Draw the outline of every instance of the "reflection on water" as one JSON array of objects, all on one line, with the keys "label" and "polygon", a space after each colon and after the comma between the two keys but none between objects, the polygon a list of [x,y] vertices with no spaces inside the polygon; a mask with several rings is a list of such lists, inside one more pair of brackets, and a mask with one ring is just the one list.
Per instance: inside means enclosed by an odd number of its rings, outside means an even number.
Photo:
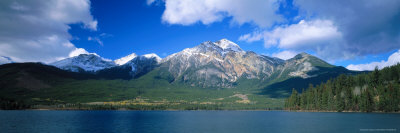
[{"label": "reflection on water", "polygon": [[1,132],[98,132],[173,132],[225,132],[229,133],[236,132],[345,132],[398,131],[400,128],[400,114],[366,113],[318,113],[296,112],[272,111],[0,111],[0,126]]}]

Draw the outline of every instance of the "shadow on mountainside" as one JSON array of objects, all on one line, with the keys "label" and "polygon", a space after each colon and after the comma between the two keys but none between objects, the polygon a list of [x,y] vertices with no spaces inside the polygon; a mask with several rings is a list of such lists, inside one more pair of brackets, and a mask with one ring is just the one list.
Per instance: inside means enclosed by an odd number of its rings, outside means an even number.
[{"label": "shadow on mountainside", "polygon": [[272,98],[284,98],[289,97],[293,88],[297,90],[298,92],[302,92],[302,88],[307,89],[310,84],[317,85],[327,81],[328,80],[336,77],[342,74],[352,75],[353,74],[363,73],[364,72],[350,71],[343,67],[316,67],[319,68],[315,71],[311,71],[306,74],[312,76],[308,78],[294,77],[290,78],[283,81],[274,83],[263,88],[261,92],[259,94],[263,95],[267,95]]}]

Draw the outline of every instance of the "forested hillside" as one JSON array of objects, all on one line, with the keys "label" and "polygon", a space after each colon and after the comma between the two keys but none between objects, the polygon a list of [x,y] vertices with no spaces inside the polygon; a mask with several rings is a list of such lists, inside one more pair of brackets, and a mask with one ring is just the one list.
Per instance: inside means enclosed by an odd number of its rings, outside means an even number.
[{"label": "forested hillside", "polygon": [[376,69],[372,72],[355,75],[341,75],[334,79],[329,80],[325,83],[315,86],[311,85],[300,93],[294,89],[293,90],[291,96],[285,100],[285,108],[288,110],[301,110],[324,111],[351,111],[374,112],[380,111],[387,112],[398,112],[400,103],[400,64],[398,64],[393,66],[387,67],[381,70]]}]

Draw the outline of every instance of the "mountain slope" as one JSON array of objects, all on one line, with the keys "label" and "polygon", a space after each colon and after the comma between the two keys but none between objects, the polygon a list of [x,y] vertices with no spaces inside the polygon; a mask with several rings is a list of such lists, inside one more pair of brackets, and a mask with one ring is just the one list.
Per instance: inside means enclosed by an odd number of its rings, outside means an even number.
[{"label": "mountain slope", "polygon": [[80,72],[84,71],[89,72],[95,72],[99,70],[116,66],[117,65],[113,62],[109,60],[107,60],[97,55],[93,54],[81,54],[81,55],[65,59],[49,64],[55,66],[62,69],[71,71],[76,72]]},{"label": "mountain slope", "polygon": [[139,77],[149,72],[159,65],[161,59],[158,55],[154,54],[147,54],[145,55],[137,56],[129,61],[125,63],[122,65],[104,69],[98,71],[95,73],[101,77],[108,79],[130,79]]},{"label": "mountain slope", "polygon": [[33,92],[39,91],[45,89],[51,88],[64,82],[70,80],[79,80],[92,79],[96,79],[96,76],[91,74],[85,73],[78,73],[66,71],[60,69],[53,66],[50,66],[39,63],[13,63],[9,64],[0,65],[0,89],[2,98],[19,98],[23,99],[24,96],[28,95]]},{"label": "mountain slope", "polygon": [[114,63],[118,65],[123,65],[135,58],[138,56],[134,53],[133,53],[129,55],[116,60],[114,60]]},{"label": "mountain slope", "polygon": [[291,96],[286,99],[285,108],[289,110],[310,110],[335,111],[339,112],[346,111],[379,112],[396,112],[400,111],[400,64],[387,67],[380,70],[376,69],[373,72],[355,75],[342,75],[321,84],[314,86],[310,86],[299,94],[297,90],[293,90]]},{"label": "mountain slope", "polygon": [[[338,68],[318,58],[306,53],[301,53],[290,59],[286,60],[260,55],[251,51],[245,51],[238,45],[233,42],[225,39],[214,42],[206,41],[192,48],[187,48],[179,52],[162,59],[155,54],[150,54],[138,56],[134,53],[120,59],[115,60],[115,65],[110,61],[106,61],[102,58],[96,55],[82,55],[57,62],[52,64],[64,70],[76,71],[88,71],[97,74],[98,78],[111,79],[123,79],[127,80],[140,77],[157,68],[160,67],[159,72],[170,75],[167,80],[173,83],[206,88],[236,88],[240,84],[246,83],[249,80],[258,82],[251,84],[253,88],[271,88],[266,86],[285,81],[296,79],[306,81],[316,78],[321,78],[320,81],[324,81],[331,77],[337,76],[334,71],[341,73],[352,73],[345,68]],[[297,87],[303,87],[302,84]],[[287,90],[287,87],[282,90]]]},{"label": "mountain slope", "polygon": [[262,75],[271,75],[273,72],[276,65],[284,61],[281,60],[258,55],[253,52],[245,52],[236,44],[230,41],[225,39],[215,42],[205,42],[195,47],[185,49],[182,51],[171,55],[162,60],[161,66],[167,67],[169,72],[174,76],[176,81],[187,83],[193,86],[214,87],[218,87],[229,88],[233,87],[233,83],[238,80],[241,76],[245,76],[250,79],[253,78],[262,78]]},{"label": "mountain slope", "polygon": [[225,39],[214,42],[206,41],[192,48],[187,48],[180,52],[171,55],[163,59],[161,65],[163,67],[168,68],[168,70],[174,78],[174,82],[178,82],[195,86],[210,88],[234,88],[240,78],[249,79],[254,79],[258,80],[260,84],[270,84],[276,82],[280,82],[292,78],[298,77],[304,79],[315,77],[317,77],[326,71],[331,71],[334,69],[324,69],[327,68],[333,68],[334,66],[324,61],[306,53],[301,53],[294,57],[288,60],[283,60],[262,55],[259,55],[253,52],[242,50],[237,44]]},{"label": "mountain slope", "polygon": [[234,88],[240,78],[251,79],[255,79],[259,80],[260,84],[269,84],[273,82],[280,82],[287,79],[295,77],[300,77],[304,79],[318,76],[319,72],[309,76],[308,72],[319,71],[318,67],[329,68],[334,66],[329,64],[324,61],[306,53],[301,53],[289,60],[284,60],[257,54],[251,51],[245,51],[238,45],[233,42],[226,39],[224,39],[214,42],[206,41],[192,48],[187,48],[179,52],[162,59],[155,54],[150,54],[138,56],[134,53],[120,59],[115,60],[116,65],[109,61],[101,60],[104,59],[96,55],[82,55],[75,57],[66,59],[52,64],[62,69],[76,72],[83,71],[95,72],[101,77],[108,79],[128,79],[137,78],[151,71],[157,67],[167,68],[168,72],[172,75],[175,83],[181,83],[192,86],[198,86],[206,88]]},{"label": "mountain slope", "polygon": [[359,74],[364,72],[350,71],[343,67],[320,67],[318,66],[314,68],[316,70],[310,71],[305,73],[305,75],[313,75],[306,78],[295,76],[297,77],[289,77],[284,80],[281,80],[273,82],[267,83],[263,88],[262,86],[260,94],[270,96],[268,97],[277,98],[287,97],[289,96],[292,89],[294,89],[300,92],[311,84],[315,85],[320,84],[327,81],[328,80],[336,77],[342,74],[351,75]]}]

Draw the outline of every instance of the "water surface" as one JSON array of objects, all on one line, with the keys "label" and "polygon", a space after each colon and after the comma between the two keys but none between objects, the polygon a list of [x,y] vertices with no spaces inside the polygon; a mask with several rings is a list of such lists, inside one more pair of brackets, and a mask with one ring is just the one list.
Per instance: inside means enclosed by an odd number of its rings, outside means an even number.
[{"label": "water surface", "polygon": [[385,132],[396,132],[400,131],[400,114],[370,113],[327,113],[303,112],[266,111],[0,111],[0,132],[7,132],[78,132],[137,132],[142,133],[151,132],[158,133],[201,132],[220,132],[224,133],[249,132],[296,132],[300,133],[321,132]]}]

